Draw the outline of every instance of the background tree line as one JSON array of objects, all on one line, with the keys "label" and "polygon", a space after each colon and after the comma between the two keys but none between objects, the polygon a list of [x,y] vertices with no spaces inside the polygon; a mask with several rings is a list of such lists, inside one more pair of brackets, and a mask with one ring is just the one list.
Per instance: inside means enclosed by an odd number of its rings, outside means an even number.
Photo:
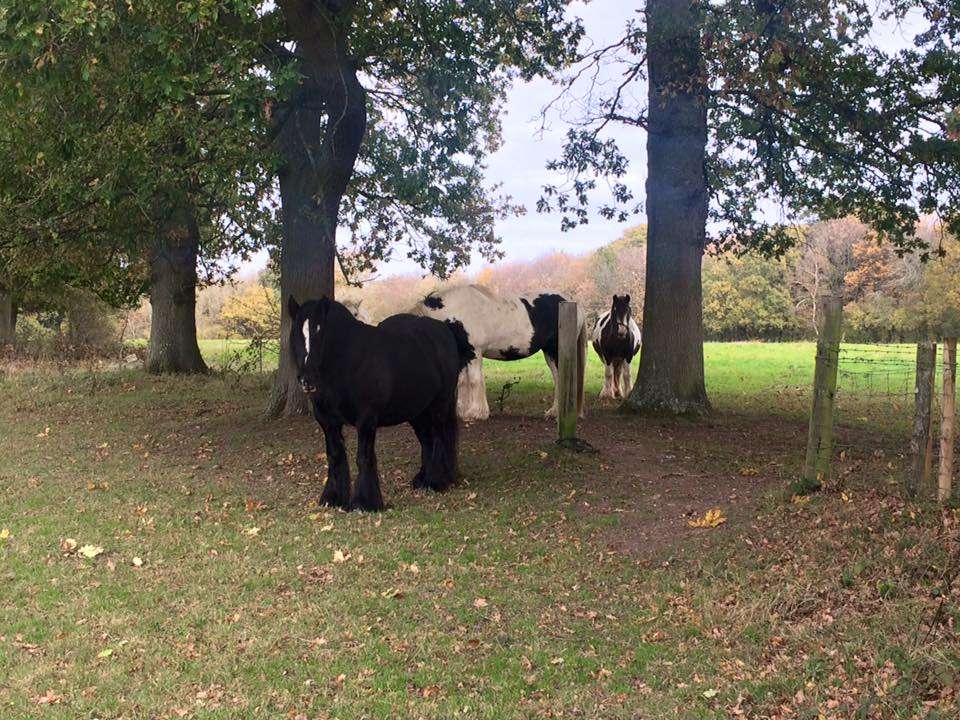
[{"label": "background tree line", "polygon": [[[879,243],[870,228],[852,217],[803,227],[798,244],[781,258],[767,258],[754,254],[738,255],[731,251],[706,255],[703,270],[703,315],[705,338],[716,341],[762,340],[781,341],[812,339],[816,336],[816,296],[827,289],[841,293],[845,303],[844,331],[847,342],[906,342],[930,334],[942,337],[960,333],[960,289],[953,280],[960,275],[960,244],[929,219],[920,224],[916,233],[925,242],[942,244],[945,254],[924,264],[913,254],[898,255],[890,246]],[[593,252],[577,256],[558,251],[532,260],[500,263],[473,273],[458,272],[445,283],[478,282],[506,295],[553,289],[581,302],[592,319],[608,308],[612,294],[630,292],[636,310],[643,306],[647,227],[637,226],[626,230],[620,238]],[[23,344],[34,352],[67,346],[82,350],[118,350],[119,337],[129,341],[149,339],[151,307],[148,301],[128,313],[117,312],[88,294],[74,292],[64,308],[24,314],[19,323]],[[277,273],[270,268],[254,278],[207,286],[197,294],[196,331],[200,339],[239,338],[274,342],[279,331],[281,304]],[[362,287],[351,286],[341,272],[337,274],[337,297],[359,306],[370,320],[377,320],[411,305],[442,283],[434,277],[410,274],[371,280]]]}]

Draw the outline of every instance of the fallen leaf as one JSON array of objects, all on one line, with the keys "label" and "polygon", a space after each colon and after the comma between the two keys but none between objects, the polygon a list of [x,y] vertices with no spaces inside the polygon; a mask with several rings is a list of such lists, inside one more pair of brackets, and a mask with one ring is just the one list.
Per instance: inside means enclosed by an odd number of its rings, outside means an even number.
[{"label": "fallen leaf", "polygon": [[132,563],[135,567],[139,568],[143,566],[144,562],[141,557],[135,556],[132,559]]},{"label": "fallen leaf", "polygon": [[553,665],[558,666],[556,665],[561,665],[565,662],[564,658],[558,656],[551,659],[550,664]]},{"label": "fallen leaf", "polygon": [[6,540],[10,538],[11,537],[11,533],[9,529],[7,528],[3,528],[0,532],[0,540]]},{"label": "fallen leaf", "polygon": [[65,538],[60,540],[60,547],[63,552],[71,552],[75,551],[78,546],[78,542],[72,538]]},{"label": "fallen leaf", "polygon": [[260,527],[249,527],[244,529],[244,534],[250,537],[256,537],[260,532]]},{"label": "fallen leaf", "polygon": [[104,548],[100,546],[89,544],[81,546],[77,552],[78,555],[86,559],[93,559],[100,555],[104,552]]},{"label": "fallen leaf", "polygon": [[711,699],[720,693],[718,690],[712,688],[707,690],[702,693],[704,698]]},{"label": "fallen leaf", "polygon": [[412,563],[407,567],[407,571],[414,575],[419,575],[420,571],[419,567],[416,563]]},{"label": "fallen leaf", "polygon": [[37,697],[35,701],[37,705],[51,705],[60,703],[63,699],[63,697],[55,694],[53,688],[47,690],[45,694]]},{"label": "fallen leaf", "polygon": [[104,659],[110,657],[113,653],[113,648],[106,648],[97,653],[97,658]]},{"label": "fallen leaf", "polygon": [[345,552],[339,549],[334,551],[332,559],[334,563],[343,563],[347,561],[350,557],[349,551]]},{"label": "fallen leaf", "polygon": [[688,521],[688,525],[692,527],[707,528],[713,528],[725,523],[727,519],[720,508],[715,508],[707,511],[703,517]]},{"label": "fallen leaf", "polygon": [[485,598],[479,597],[475,599],[473,604],[475,608],[480,609],[487,607],[489,603]]}]

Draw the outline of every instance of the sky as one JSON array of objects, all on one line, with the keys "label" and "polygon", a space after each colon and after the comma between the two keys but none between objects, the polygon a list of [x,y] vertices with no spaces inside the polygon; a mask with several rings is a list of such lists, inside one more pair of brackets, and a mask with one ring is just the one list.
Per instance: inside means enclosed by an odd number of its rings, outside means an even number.
[{"label": "sky", "polygon": [[[502,146],[488,160],[487,178],[489,185],[501,185],[500,192],[526,208],[525,214],[499,221],[496,227],[504,256],[500,262],[528,260],[556,251],[577,255],[586,253],[615,240],[630,225],[644,222],[643,214],[636,216],[625,224],[602,218],[594,209],[588,223],[566,232],[560,230],[560,215],[536,213],[536,204],[544,184],[557,182],[562,178],[546,169],[547,162],[559,155],[568,125],[563,120],[577,117],[576,105],[569,103],[548,115],[546,126],[542,125],[541,110],[558,94],[558,87],[546,79],[536,79],[529,82],[516,81],[507,94],[502,119]],[[622,0],[593,0],[571,3],[570,12],[582,18],[590,43],[599,46],[618,39],[627,20],[641,4]],[[615,140],[630,162],[625,182],[637,199],[643,199],[646,170],[645,134],[638,129],[612,125],[606,135]],[[888,49],[898,49],[909,45],[919,23],[908,22],[900,26],[878,26],[873,35],[874,42]],[[405,248],[396,248],[390,261],[380,265],[377,275],[383,277],[412,273],[425,276],[425,271],[405,257]],[[266,253],[259,253],[240,270],[243,275],[253,274],[266,266]],[[619,70],[609,66],[599,77],[601,84],[619,83]],[[477,272],[488,263],[476,256],[468,270]],[[645,82],[634,90],[646,94]]]}]

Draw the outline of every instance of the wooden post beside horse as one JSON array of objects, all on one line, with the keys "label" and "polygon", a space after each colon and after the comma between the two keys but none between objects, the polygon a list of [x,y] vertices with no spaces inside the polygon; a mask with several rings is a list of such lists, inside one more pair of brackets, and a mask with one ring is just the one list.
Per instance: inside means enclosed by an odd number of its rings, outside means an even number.
[{"label": "wooden post beside horse", "polygon": [[952,493],[952,482],[954,459],[954,436],[956,405],[956,391],[955,387],[956,373],[956,354],[957,340],[953,338],[945,340],[943,350],[942,402],[941,404],[942,412],[940,442],[940,463],[938,477],[938,500],[942,502],[949,500]]},{"label": "wooden post beside horse", "polygon": [[820,489],[829,477],[833,448],[833,429],[843,303],[839,296],[827,295],[818,299],[821,322],[818,339],[814,381],[814,391],[808,431],[808,439],[804,471],[800,482],[793,485],[793,490],[802,494]]},{"label": "wooden post beside horse", "polygon": [[912,499],[923,493],[928,484],[931,470],[932,440],[932,415],[936,354],[936,344],[932,341],[924,341],[917,344],[916,367],[915,404],[913,427],[910,446],[913,461],[906,485],[906,496]]}]

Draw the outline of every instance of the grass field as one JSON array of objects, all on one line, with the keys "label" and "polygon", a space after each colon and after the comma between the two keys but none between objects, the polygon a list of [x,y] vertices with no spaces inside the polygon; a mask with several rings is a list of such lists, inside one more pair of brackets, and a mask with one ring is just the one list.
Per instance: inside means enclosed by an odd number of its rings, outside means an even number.
[{"label": "grass field", "polygon": [[[388,509],[381,515],[344,514],[315,506],[325,462],[314,423],[298,419],[267,423],[261,417],[269,379],[225,373],[203,378],[154,378],[132,371],[106,373],[35,371],[0,374],[0,718],[783,718],[956,718],[959,669],[958,511],[898,499],[906,438],[894,431],[897,399],[862,381],[863,396],[841,419],[836,491],[795,503],[781,493],[801,458],[812,345],[708,344],[705,367],[716,413],[703,422],[653,420],[617,414],[614,405],[596,403],[601,377],[599,362],[590,366],[591,408],[580,432],[601,450],[598,456],[565,455],[551,448],[552,426],[540,417],[552,391],[541,359],[486,365],[492,407],[505,381],[520,376],[499,416],[465,428],[461,442],[461,484],[442,497],[410,490],[416,448],[407,429],[384,431],[378,443]],[[728,520],[713,530],[688,525],[716,506]]]},{"label": "grass field", "polygon": [[[772,396],[798,396],[805,398],[813,377],[816,346],[813,342],[772,343],[754,342],[707,342],[704,347],[706,382],[714,402],[726,407],[743,409],[744,405],[768,411]],[[901,399],[912,394],[914,345],[861,345],[845,344],[841,355],[840,394],[852,400],[858,395],[887,395]],[[504,383],[519,379],[520,383],[510,392],[514,397],[540,393],[552,383],[550,374],[541,354],[523,360],[511,362],[484,360],[490,396],[495,400]],[[235,339],[202,339],[200,343],[202,353],[212,367],[221,368],[236,361],[235,356],[244,354],[247,341]],[[603,382],[603,365],[591,349],[588,364],[587,386],[590,393],[598,394]],[[265,351],[263,355],[264,368],[271,371],[276,367],[276,352]],[[806,405],[786,402],[781,409],[787,412],[807,411]],[[633,378],[639,363],[638,357],[633,364]]]}]

